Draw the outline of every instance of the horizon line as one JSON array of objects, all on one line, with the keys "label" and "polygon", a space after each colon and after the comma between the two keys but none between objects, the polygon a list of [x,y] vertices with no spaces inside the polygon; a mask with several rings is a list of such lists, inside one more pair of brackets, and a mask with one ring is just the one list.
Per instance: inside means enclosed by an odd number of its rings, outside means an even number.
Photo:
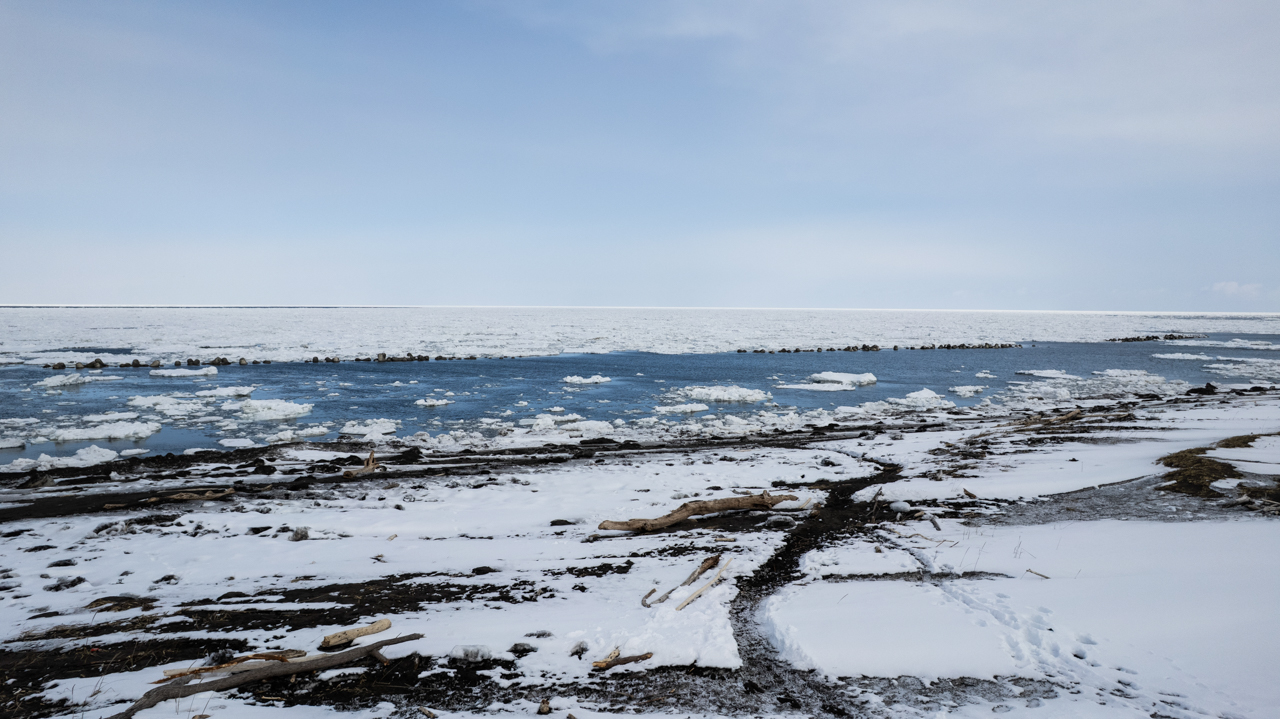
[{"label": "horizon line", "polygon": [[725,311],[799,311],[822,312],[957,312],[1076,314],[1194,315],[1249,316],[1280,316],[1280,311],[1133,310],[1053,310],[1031,309],[958,309],[932,308],[844,308],[822,307],[728,307],[706,306],[640,306],[578,305],[268,305],[185,304],[181,305],[153,304],[0,304],[0,309],[568,309],[591,310],[702,310]]}]

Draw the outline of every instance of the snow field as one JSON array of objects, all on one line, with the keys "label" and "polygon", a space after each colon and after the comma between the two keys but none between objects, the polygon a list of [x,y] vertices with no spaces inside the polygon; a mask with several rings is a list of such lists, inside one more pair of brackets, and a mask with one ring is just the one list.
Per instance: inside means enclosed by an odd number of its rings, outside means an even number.
[{"label": "snow field", "polygon": [[[516,641],[534,644],[540,651],[519,660],[528,680],[546,671],[553,683],[579,680],[615,646],[625,653],[654,652],[653,660],[613,671],[639,671],[668,664],[735,668],[741,664],[728,615],[728,603],[736,593],[733,576],[753,570],[776,550],[783,534],[766,531],[738,535],[736,543],[716,543],[706,530],[640,537],[614,533],[594,543],[582,543],[601,520],[662,515],[693,496],[732,496],[732,491],[756,493],[776,479],[791,479],[818,466],[820,459],[838,460],[851,472],[873,472],[874,467],[831,452],[725,452],[741,461],[716,461],[706,453],[657,455],[644,460],[575,467],[555,467],[463,480],[424,480],[423,485],[391,487],[376,479],[298,503],[243,496],[231,504],[212,502],[172,505],[182,515],[171,528],[127,526],[124,513],[12,523],[33,531],[0,541],[23,596],[0,606],[0,621],[36,633],[56,625],[92,621],[92,610],[82,609],[97,597],[131,594],[157,599],[160,614],[193,599],[216,597],[230,591],[269,594],[254,606],[285,611],[324,604],[271,604],[270,590],[364,581],[399,574],[440,573],[401,581],[504,587],[525,582],[515,593],[533,597],[537,588],[552,594],[518,603],[478,600],[435,605],[390,616],[395,633],[423,632],[425,638],[387,649],[388,657],[418,652],[442,657],[458,645],[482,645],[501,658]],[[723,582],[680,612],[674,607],[705,582],[676,590],[668,602],[646,610],[638,601],[652,588],[661,593],[678,585],[703,558],[716,552],[733,559]],[[260,646],[310,647],[344,626],[332,625],[295,631],[271,630],[218,633],[219,637],[242,637]],[[175,666],[155,667],[134,677],[110,677],[108,698],[136,698],[161,671]],[[288,450],[289,456],[312,462],[346,455],[317,450]],[[41,591],[41,585],[81,576],[86,582],[57,592]],[[663,556],[663,548],[692,544],[699,548],[688,556]],[[582,571],[604,563],[627,570],[596,577]],[[36,604],[63,615],[26,621]],[[580,660],[568,654],[579,641],[589,644],[588,655]],[[794,506],[821,499],[823,493],[803,491]],[[18,549],[48,543],[58,548],[33,554]],[[307,541],[287,540],[299,527],[307,527]],[[106,635],[86,641],[115,642],[129,635]],[[102,716],[119,709],[102,706],[84,716]],[[74,559],[73,566],[47,567],[53,560]],[[549,527],[554,518],[576,522],[564,527]],[[221,611],[227,607],[214,604],[190,611]],[[551,631],[551,638],[525,637],[536,631]],[[490,567],[496,572],[472,575],[476,567]],[[272,528],[254,535],[249,529],[263,525]],[[282,631],[289,635],[282,641],[269,639]],[[140,616],[140,609],[118,617]]]},{"label": "snow field", "polygon": [[[1172,707],[1224,716],[1265,716],[1280,703],[1280,689],[1268,676],[1280,660],[1280,628],[1275,625],[1273,597],[1280,588],[1280,537],[1273,522],[1247,519],[1182,523],[1098,521],[1026,526],[967,527],[954,520],[942,520],[942,533],[921,521],[899,531],[927,536],[904,539],[892,534],[892,542],[914,553],[925,571],[967,573],[975,571],[1008,575],[1007,579],[928,582],[817,582],[795,587],[769,601],[762,619],[784,652],[831,675],[918,676],[934,668],[937,676],[984,676],[988,672],[1078,681],[1106,700],[1149,712],[1173,696]],[[827,551],[840,563],[858,564],[869,549],[864,542]],[[1118,701],[1111,691],[1119,685],[1131,696]]]}]

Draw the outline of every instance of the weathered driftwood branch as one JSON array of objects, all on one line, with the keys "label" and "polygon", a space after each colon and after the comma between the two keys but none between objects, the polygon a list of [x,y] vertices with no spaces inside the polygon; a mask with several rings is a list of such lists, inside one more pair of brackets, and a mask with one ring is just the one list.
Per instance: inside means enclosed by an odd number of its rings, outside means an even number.
[{"label": "weathered driftwood branch", "polygon": [[677,606],[676,611],[680,611],[691,603],[702,594],[719,582],[726,570],[733,560],[731,557],[724,565],[715,576],[712,580],[685,599],[681,604]]},{"label": "weathered driftwood branch", "polygon": [[375,452],[371,450],[370,454],[364,465],[360,469],[344,471],[343,478],[352,478],[359,475],[372,472],[383,467],[375,459]]},{"label": "weathered driftwood branch", "polygon": [[644,607],[648,608],[666,601],[674,590],[676,588],[690,585],[706,572],[716,567],[719,563],[721,555],[714,555],[704,560],[684,582],[668,591],[662,595],[651,604],[646,601],[657,590],[652,590],[642,598],[641,602]]},{"label": "weathered driftwood branch", "polygon": [[378,651],[383,647],[423,638],[421,633],[385,640],[365,646],[353,648],[339,653],[315,656],[292,661],[272,662],[266,666],[215,680],[197,683],[188,683],[194,676],[180,677],[172,683],[149,691],[127,709],[108,718],[111,719],[131,719],[137,712],[154,706],[169,699],[178,699],[207,691],[222,691],[246,684],[276,677],[326,669],[350,663]]},{"label": "weathered driftwood branch", "polygon": [[653,656],[652,652],[639,655],[620,657],[620,650],[616,647],[606,658],[605,660],[593,662],[593,667],[597,670],[605,671],[616,666],[632,663],[649,659]]},{"label": "weathered driftwood branch", "polygon": [[178,669],[164,670],[164,678],[156,681],[151,684],[163,684],[177,678],[224,671],[250,661],[269,661],[284,662],[306,656],[306,652],[298,650],[286,650],[279,652],[258,653],[234,658],[224,663],[215,666],[203,667],[191,669]]},{"label": "weathered driftwood branch", "polygon": [[360,637],[385,631],[391,627],[391,620],[383,618],[367,626],[357,627],[325,636],[319,648],[324,649],[347,644]]},{"label": "weathered driftwood branch", "polygon": [[597,527],[601,530],[642,531],[652,531],[664,528],[694,516],[712,514],[733,510],[770,509],[783,501],[796,501],[798,497],[791,495],[770,495],[767,490],[758,495],[739,496],[714,500],[699,500],[685,503],[669,514],[655,519],[632,519],[624,521],[605,520]]}]

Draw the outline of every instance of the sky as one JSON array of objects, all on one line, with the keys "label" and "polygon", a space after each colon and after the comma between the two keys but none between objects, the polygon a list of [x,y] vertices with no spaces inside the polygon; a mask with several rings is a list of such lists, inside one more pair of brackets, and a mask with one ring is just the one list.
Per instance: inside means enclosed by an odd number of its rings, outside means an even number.
[{"label": "sky", "polygon": [[876,2],[637,1],[633,2],[61,2],[0,0],[0,304],[511,305],[917,308],[1057,310],[1280,311],[1280,42],[1280,2],[1159,0]]}]

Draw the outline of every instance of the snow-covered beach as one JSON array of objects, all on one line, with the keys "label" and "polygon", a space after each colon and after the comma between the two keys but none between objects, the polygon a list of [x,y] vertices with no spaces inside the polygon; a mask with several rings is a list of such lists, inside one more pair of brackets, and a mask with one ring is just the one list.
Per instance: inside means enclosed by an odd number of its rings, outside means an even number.
[{"label": "snow-covered beach", "polygon": [[[598,391],[619,391],[622,375],[546,369],[558,395],[505,432],[403,432],[409,413],[452,409],[466,394],[427,393],[433,405],[403,398],[402,416],[350,420],[309,437],[302,399],[272,399],[221,374],[153,380],[204,383],[181,392],[143,396],[78,420],[65,439],[96,443],[74,453],[11,461],[0,478],[1,611],[6,622],[4,707],[23,716],[110,717],[126,709],[166,675],[274,652],[315,653],[325,635],[387,619],[391,627],[339,648],[421,634],[333,669],[304,671],[223,691],[202,691],[140,710],[136,716],[389,716],[532,714],[542,703],[580,718],[619,712],[709,716],[976,716],[994,712],[1033,716],[1272,716],[1280,701],[1266,670],[1280,660],[1274,619],[1280,393],[1268,380],[1267,339],[1218,336],[1125,345],[1120,351],[1207,373],[1214,387],[1131,369],[1038,366],[1012,349],[1004,369],[970,369],[939,391],[894,386],[896,362],[874,373],[805,369],[756,387],[692,383],[654,389],[665,402],[620,425],[574,413],[572,402]],[[166,454],[116,452],[98,445],[205,417],[269,428],[271,440],[230,435],[214,451]],[[665,516],[687,502],[758,499],[752,508],[693,516],[651,533],[599,529],[602,522]],[[842,400],[807,408],[773,406],[786,391]],[[34,378],[72,376],[22,364],[45,393],[69,388]],[[228,667],[198,674],[195,682],[235,678]],[[682,586],[697,566],[715,559],[711,571]],[[599,670],[614,653],[632,662]],[[883,389],[883,399],[843,399]]]}]

